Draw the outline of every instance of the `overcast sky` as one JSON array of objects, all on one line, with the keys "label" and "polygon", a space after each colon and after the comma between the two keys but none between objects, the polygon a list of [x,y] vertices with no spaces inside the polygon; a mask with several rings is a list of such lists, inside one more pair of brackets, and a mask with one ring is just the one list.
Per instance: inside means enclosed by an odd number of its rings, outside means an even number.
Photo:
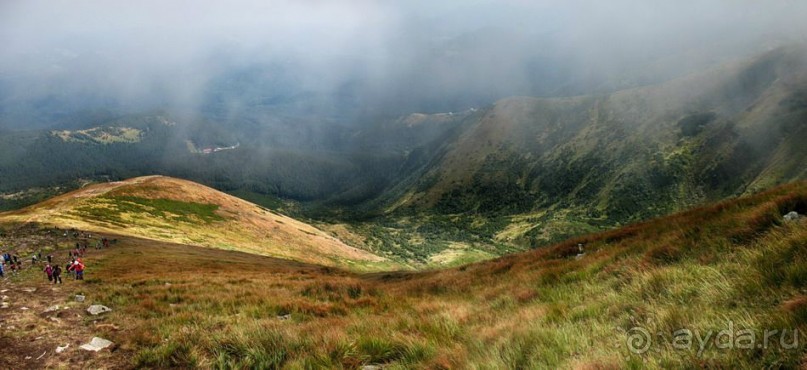
[{"label": "overcast sky", "polygon": [[47,94],[107,96],[118,102],[137,101],[156,96],[167,105],[198,106],[216,78],[234,69],[273,63],[285,65],[285,84],[295,84],[295,90],[331,93],[349,84],[361,95],[386,107],[396,101],[413,101],[414,108],[426,100],[461,104],[511,95],[580,92],[568,85],[594,87],[611,77],[648,66],[649,74],[674,75],[689,63],[697,65],[750,50],[762,50],[779,42],[804,41],[807,1],[697,0],[652,1],[644,0],[544,0],[371,1],[367,0],[222,1],[6,0],[0,1],[0,96],[6,102],[40,98]]}]

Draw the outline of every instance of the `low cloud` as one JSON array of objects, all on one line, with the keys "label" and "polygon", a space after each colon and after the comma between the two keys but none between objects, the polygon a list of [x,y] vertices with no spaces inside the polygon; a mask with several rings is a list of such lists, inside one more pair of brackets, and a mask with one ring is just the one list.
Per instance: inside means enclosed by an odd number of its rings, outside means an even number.
[{"label": "low cloud", "polygon": [[[219,110],[238,110],[292,100],[300,110],[321,104],[325,115],[340,109],[370,114],[395,114],[413,110],[430,111],[461,109],[512,95],[571,95],[620,88],[670,78],[707,65],[779,45],[804,41],[807,4],[796,1],[607,1],[371,1],[367,0],[327,1],[104,1],[100,0],[50,1],[7,0],[0,4],[0,116],[7,117],[25,106],[64,111],[105,108],[125,109],[174,108],[199,112],[219,103]],[[232,112],[218,112],[223,116],[232,116]]]}]

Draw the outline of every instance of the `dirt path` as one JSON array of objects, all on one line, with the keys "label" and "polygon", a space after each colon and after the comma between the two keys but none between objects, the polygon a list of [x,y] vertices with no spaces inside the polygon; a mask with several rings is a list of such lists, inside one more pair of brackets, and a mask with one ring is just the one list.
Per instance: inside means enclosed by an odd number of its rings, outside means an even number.
[{"label": "dirt path", "polygon": [[[70,275],[63,273],[63,284],[57,285],[49,283],[44,273],[39,270],[46,266],[42,263],[33,266],[29,263],[25,263],[25,268],[16,275],[7,274],[5,278],[0,278],[0,298],[2,302],[0,309],[0,369],[82,368],[127,368],[126,355],[115,347],[97,352],[92,352],[81,349],[81,345],[87,343],[94,337],[109,338],[111,333],[119,328],[117,324],[108,321],[103,315],[93,316],[85,312],[90,302],[78,302],[75,298],[76,293],[91,290],[90,286],[75,281]],[[67,347],[60,353],[56,353],[57,347]],[[88,264],[95,258],[89,255]]]}]

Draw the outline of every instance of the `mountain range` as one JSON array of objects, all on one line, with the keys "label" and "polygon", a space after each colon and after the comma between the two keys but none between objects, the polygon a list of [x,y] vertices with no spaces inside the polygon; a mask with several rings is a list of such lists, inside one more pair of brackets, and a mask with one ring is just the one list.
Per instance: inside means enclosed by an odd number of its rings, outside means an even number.
[{"label": "mountain range", "polygon": [[47,129],[6,131],[0,138],[0,206],[11,210],[93,182],[115,181],[143,175],[161,174],[193,180],[291,216],[339,226],[364,236],[364,247],[405,263],[431,264],[442,253],[468,255],[473,261],[551,243],[572,236],[635,222],[709,202],[752,193],[807,176],[804,141],[807,132],[807,69],[804,46],[792,45],[703,69],[665,82],[591,95],[556,98],[514,97],[457,112],[415,113],[394,117],[361,118],[362,122],[349,124],[308,115],[302,110],[281,108],[292,103],[262,105],[225,125],[216,114],[198,116],[166,111],[126,114],[109,111],[86,111]]}]

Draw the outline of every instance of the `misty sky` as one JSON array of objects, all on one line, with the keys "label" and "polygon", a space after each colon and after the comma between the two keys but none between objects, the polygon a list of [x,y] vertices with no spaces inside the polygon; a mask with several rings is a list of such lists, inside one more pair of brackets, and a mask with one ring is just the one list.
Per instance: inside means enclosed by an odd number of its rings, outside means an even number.
[{"label": "misty sky", "polygon": [[343,105],[342,97],[355,105],[390,111],[460,109],[512,95],[568,95],[654,82],[733,57],[804,39],[807,2],[734,0],[714,1],[654,1],[626,0],[604,1],[479,0],[443,1],[335,1],[313,0],[279,1],[131,1],[85,0],[61,1],[2,0],[0,10],[0,114],[19,102],[70,106],[75,109],[108,105],[201,108],[215,95],[230,109],[249,107],[256,96],[264,100],[279,96],[325,96],[317,101]]}]

